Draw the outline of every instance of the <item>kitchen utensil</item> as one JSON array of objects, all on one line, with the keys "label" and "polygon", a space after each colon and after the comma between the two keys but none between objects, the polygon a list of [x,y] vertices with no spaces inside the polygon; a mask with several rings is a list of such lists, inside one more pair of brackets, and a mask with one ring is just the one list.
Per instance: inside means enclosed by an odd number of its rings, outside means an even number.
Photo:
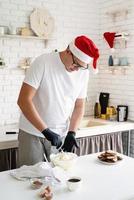
[{"label": "kitchen utensil", "polygon": [[44,153],[44,157],[46,161],[50,167],[50,169],[52,173],[50,174],[52,174],[52,178],[54,178],[54,180],[58,183],[62,182],[56,177],[55,176],[53,172],[53,171],[52,167],[45,154]]}]

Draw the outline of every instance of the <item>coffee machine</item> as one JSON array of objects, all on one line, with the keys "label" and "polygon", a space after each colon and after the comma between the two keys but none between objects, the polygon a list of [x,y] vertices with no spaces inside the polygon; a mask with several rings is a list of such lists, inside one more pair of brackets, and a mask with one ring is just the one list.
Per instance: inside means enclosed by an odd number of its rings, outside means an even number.
[{"label": "coffee machine", "polygon": [[105,93],[101,92],[99,98],[99,100],[101,108],[101,114],[106,114],[107,106],[108,108],[109,98],[109,93]]},{"label": "coffee machine", "polygon": [[126,105],[118,105],[117,108],[117,121],[122,122],[127,121],[128,113],[128,106]]}]

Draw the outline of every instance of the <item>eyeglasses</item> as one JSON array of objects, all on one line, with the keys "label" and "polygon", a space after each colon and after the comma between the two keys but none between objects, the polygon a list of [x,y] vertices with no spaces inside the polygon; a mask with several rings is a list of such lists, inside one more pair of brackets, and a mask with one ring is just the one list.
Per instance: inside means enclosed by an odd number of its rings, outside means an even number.
[{"label": "eyeglasses", "polygon": [[89,65],[88,67],[88,63],[86,67],[85,65],[85,67],[79,64],[75,59],[74,55],[71,53],[73,62],[72,65],[73,65],[78,68],[81,68],[79,69],[84,70],[88,69]]}]

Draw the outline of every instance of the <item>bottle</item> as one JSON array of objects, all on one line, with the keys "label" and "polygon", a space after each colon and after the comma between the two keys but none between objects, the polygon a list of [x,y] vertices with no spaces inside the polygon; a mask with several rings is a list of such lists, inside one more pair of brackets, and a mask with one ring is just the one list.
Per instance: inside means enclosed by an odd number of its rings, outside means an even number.
[{"label": "bottle", "polygon": [[109,66],[113,66],[113,58],[111,54],[109,57],[108,64]]},{"label": "bottle", "polygon": [[94,118],[100,118],[101,116],[101,108],[99,100],[99,95],[97,95],[97,97],[94,107]]}]

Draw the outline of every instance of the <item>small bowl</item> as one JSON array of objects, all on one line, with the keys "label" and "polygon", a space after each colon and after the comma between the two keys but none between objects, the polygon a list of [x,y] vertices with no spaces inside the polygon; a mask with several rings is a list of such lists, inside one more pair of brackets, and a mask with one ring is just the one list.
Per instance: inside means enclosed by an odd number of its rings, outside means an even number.
[{"label": "small bowl", "polygon": [[30,181],[31,187],[34,189],[38,189],[42,187],[43,185],[43,183],[41,179],[35,178],[31,178]]},{"label": "small bowl", "polygon": [[67,186],[69,191],[73,191],[77,190],[80,186],[82,181],[80,177],[73,176],[75,177],[70,177],[67,181]]}]

